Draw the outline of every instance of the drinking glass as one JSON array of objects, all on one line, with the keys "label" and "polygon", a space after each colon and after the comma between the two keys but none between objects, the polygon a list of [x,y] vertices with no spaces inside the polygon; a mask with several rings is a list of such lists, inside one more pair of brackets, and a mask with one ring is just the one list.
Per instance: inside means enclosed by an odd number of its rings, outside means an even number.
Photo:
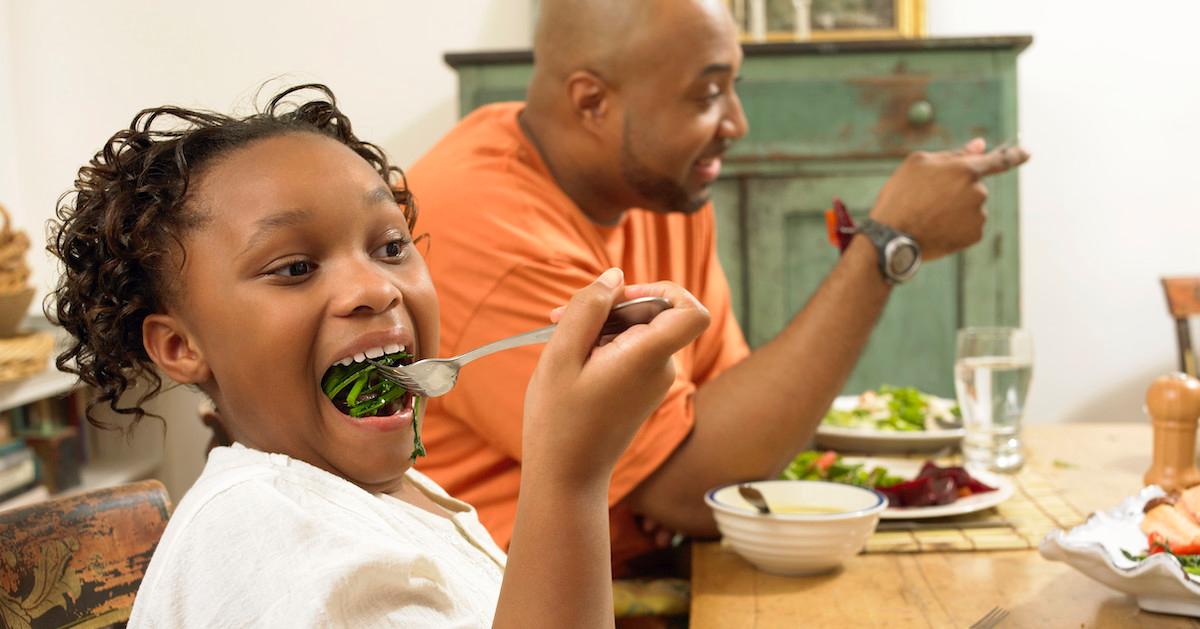
[{"label": "drinking glass", "polygon": [[1027,331],[1010,327],[968,327],[958,331],[955,370],[955,384],[957,399],[962,415],[965,432],[962,448],[966,464],[1003,472],[1016,472],[1025,463],[1020,438],[1020,427],[1032,372],[1033,349],[1031,336]]}]

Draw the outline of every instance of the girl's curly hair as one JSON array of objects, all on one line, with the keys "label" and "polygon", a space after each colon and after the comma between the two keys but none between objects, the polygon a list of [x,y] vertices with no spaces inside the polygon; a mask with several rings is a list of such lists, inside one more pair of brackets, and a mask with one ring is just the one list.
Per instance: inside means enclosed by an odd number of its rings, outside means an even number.
[{"label": "girl's curly hair", "polygon": [[[163,382],[143,345],[142,328],[145,316],[163,311],[177,285],[176,277],[186,257],[182,244],[185,234],[205,221],[203,213],[188,202],[193,181],[216,159],[254,141],[290,133],[315,133],[340,141],[372,165],[392,187],[397,203],[402,207],[411,230],[418,214],[401,169],[391,165],[379,146],[360,140],[352,131],[350,120],[338,109],[333,91],[320,83],[293,86],[273,97],[262,112],[239,118],[207,111],[168,106],[146,109],[136,115],[128,128],[116,133],[77,175],[73,189],[60,198],[46,249],[63,263],[62,275],[44,307],[48,316],[73,336],[67,349],[55,358],[58,369],[75,374],[99,393],[87,408],[87,420],[101,429],[114,427],[95,416],[94,409],[105,402],[115,413],[131,416],[130,429],[149,413],[141,406],[162,390]],[[151,385],[138,393],[135,403],[122,405],[121,397],[143,378]],[[311,99],[293,99],[300,92],[316,92]]]}]

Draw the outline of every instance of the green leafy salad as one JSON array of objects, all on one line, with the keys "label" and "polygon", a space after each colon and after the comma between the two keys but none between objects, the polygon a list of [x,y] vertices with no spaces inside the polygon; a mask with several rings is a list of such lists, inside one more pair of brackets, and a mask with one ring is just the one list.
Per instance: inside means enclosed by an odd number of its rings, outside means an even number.
[{"label": "green leafy salad", "polygon": [[[403,409],[408,400],[407,389],[381,376],[376,366],[367,361],[343,365],[335,365],[327,371],[322,381],[323,391],[340,411],[354,418],[392,415]],[[426,452],[420,437],[419,419],[421,398],[413,396],[414,446],[413,457],[424,456]],[[413,356],[406,352],[397,352],[373,360],[391,366],[410,362]]]},{"label": "green leafy salad", "polygon": [[854,407],[850,409],[831,409],[822,420],[825,425],[840,427],[905,432],[931,430],[961,425],[961,413],[957,404],[922,392],[913,387],[896,387],[885,385],[876,391],[868,391],[860,395]]},{"label": "green leafy salad", "polygon": [[878,466],[870,468],[860,463],[849,463],[845,461],[833,451],[805,451],[797,455],[779,477],[789,480],[819,480],[836,482],[870,488],[891,486],[903,482],[905,478],[889,474],[885,468]]}]

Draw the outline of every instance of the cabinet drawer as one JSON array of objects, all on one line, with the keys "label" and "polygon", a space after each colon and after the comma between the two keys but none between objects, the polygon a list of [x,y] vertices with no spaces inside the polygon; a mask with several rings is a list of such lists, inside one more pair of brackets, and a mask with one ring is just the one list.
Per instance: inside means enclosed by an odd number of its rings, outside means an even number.
[{"label": "cabinet drawer", "polygon": [[980,59],[954,57],[872,60],[853,62],[810,59],[748,59],[737,88],[751,126],[748,135],[731,149],[731,161],[810,159],[854,159],[874,157],[898,157],[917,149],[941,149],[955,146],[979,135],[1000,143],[1015,125],[1003,113],[1014,109],[1009,76],[993,69],[989,54]]}]

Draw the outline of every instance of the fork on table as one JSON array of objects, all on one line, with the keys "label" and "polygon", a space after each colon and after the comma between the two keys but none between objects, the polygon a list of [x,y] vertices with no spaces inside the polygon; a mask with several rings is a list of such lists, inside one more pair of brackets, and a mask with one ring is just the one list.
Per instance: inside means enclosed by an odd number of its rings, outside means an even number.
[{"label": "fork on table", "polygon": [[[372,359],[367,360],[378,369],[380,375],[405,388],[412,394],[423,397],[436,397],[444,395],[455,386],[460,369],[469,362],[502,350],[548,341],[557,325],[552,325],[496,341],[451,358],[427,358],[408,365],[390,366]],[[600,338],[616,335],[634,325],[648,322],[663,311],[671,307],[670,301],[659,297],[644,297],[627,301],[614,306],[600,332]]]},{"label": "fork on table", "polygon": [[970,629],[990,629],[996,626],[1009,615],[1009,611],[1002,607],[997,606],[992,608],[990,611],[972,625],[970,625]]}]

